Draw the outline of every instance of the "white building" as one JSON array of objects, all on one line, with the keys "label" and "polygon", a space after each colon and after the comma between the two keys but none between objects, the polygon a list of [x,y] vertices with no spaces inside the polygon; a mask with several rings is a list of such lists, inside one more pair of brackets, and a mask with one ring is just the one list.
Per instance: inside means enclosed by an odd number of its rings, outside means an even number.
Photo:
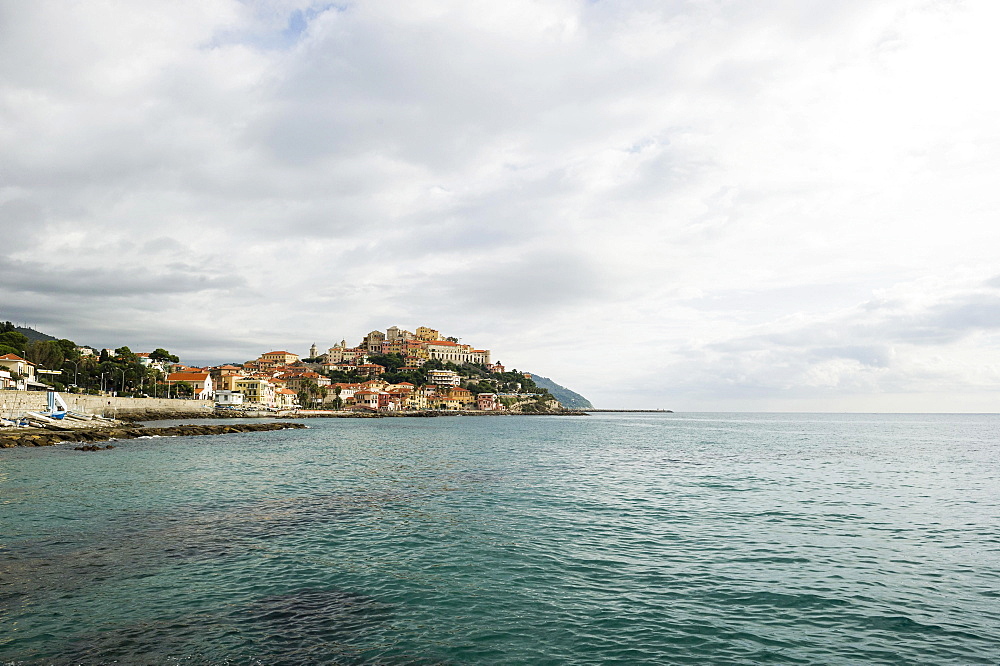
[{"label": "white building", "polygon": [[428,373],[428,382],[441,386],[460,386],[460,378],[457,372],[447,370],[430,370]]},{"label": "white building", "polygon": [[215,400],[216,406],[222,407],[241,406],[244,402],[244,396],[241,392],[226,390],[215,391]]}]

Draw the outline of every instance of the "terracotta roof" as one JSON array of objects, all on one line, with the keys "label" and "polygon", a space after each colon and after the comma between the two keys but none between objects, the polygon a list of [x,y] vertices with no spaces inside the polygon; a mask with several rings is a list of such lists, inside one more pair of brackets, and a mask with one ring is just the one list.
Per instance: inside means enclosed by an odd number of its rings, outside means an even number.
[{"label": "terracotta roof", "polygon": [[209,377],[209,373],[187,372],[176,372],[168,375],[168,381],[204,381]]},{"label": "terracotta roof", "polygon": [[28,363],[32,365],[36,365],[36,364],[11,353],[10,353],[0,356],[0,360],[7,360],[18,361]]}]

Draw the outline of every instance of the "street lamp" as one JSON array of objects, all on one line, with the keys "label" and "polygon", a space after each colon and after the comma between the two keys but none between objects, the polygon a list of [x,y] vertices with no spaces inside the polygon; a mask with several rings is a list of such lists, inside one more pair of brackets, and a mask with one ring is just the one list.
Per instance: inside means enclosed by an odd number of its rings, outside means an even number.
[{"label": "street lamp", "polygon": [[124,392],[125,386],[125,370],[118,367],[117,371],[121,372],[122,377],[122,381],[120,389],[119,393]]},{"label": "street lamp", "polygon": [[73,385],[76,386],[78,382],[78,361],[66,361],[66,363],[72,363],[74,366],[74,380]]}]

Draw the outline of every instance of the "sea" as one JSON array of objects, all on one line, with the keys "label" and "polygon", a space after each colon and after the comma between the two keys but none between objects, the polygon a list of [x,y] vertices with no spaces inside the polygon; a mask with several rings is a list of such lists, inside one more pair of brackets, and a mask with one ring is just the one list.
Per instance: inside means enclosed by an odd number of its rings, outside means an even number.
[{"label": "sea", "polygon": [[305,430],[120,441],[112,451],[78,452],[70,445],[0,450],[0,664],[988,664],[1000,664],[1000,415],[602,413],[584,416],[309,419]]}]

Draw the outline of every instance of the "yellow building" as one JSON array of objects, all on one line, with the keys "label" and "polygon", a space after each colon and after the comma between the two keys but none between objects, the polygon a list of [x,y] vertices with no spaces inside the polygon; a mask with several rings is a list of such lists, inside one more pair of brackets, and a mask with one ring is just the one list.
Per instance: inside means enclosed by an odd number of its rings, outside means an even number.
[{"label": "yellow building", "polygon": [[415,335],[418,340],[425,341],[435,341],[440,339],[440,332],[436,330],[421,326],[416,329]]},{"label": "yellow building", "polygon": [[258,362],[263,365],[272,366],[289,365],[299,361],[299,356],[295,354],[285,351],[275,351],[264,354],[262,354]]},{"label": "yellow building", "polygon": [[243,394],[245,403],[253,403],[266,406],[275,406],[275,387],[268,380],[260,378],[242,378],[236,382],[236,388],[235,390]]}]

